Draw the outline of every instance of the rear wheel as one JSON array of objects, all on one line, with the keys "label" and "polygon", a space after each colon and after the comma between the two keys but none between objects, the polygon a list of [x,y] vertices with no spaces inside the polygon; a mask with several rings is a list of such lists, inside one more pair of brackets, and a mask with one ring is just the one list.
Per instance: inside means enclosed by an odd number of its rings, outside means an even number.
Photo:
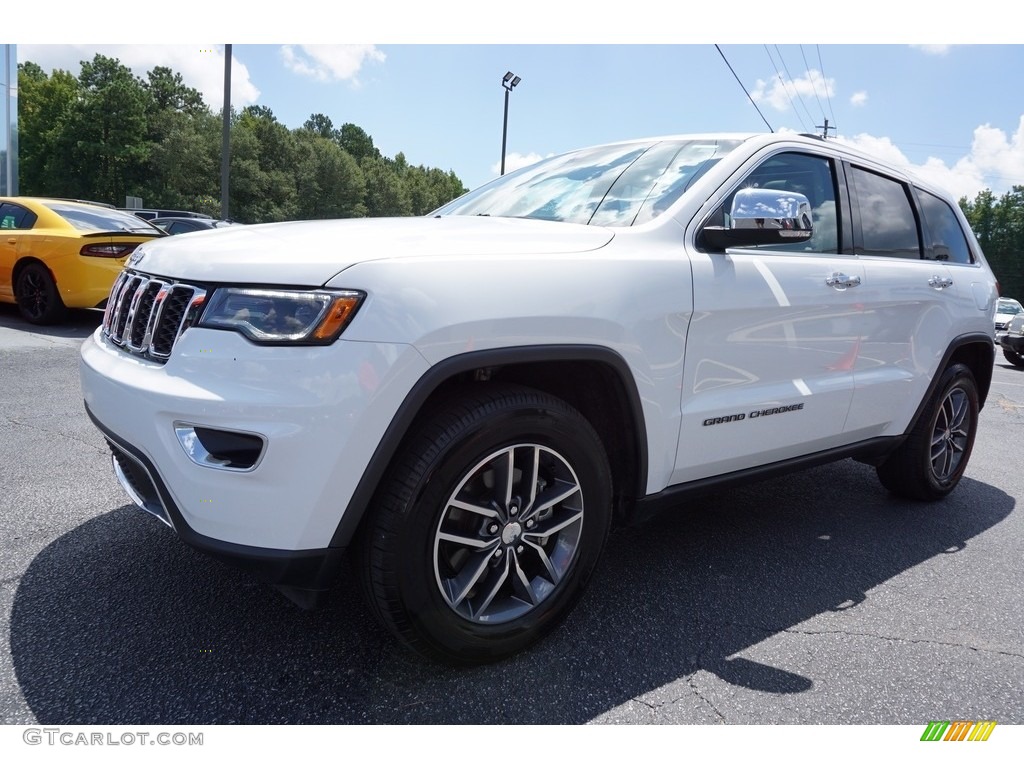
[{"label": "rear wheel", "polygon": [[965,470],[971,453],[976,432],[979,410],[979,399],[974,376],[964,364],[954,364],[945,371],[933,397],[907,439],[877,470],[880,481],[891,492],[907,498],[926,500],[935,500],[944,497],[956,487]]},{"label": "rear wheel", "polygon": [[1024,356],[1011,350],[1003,348],[1003,352],[1004,358],[1010,363],[1016,367],[1024,368]]},{"label": "rear wheel", "polygon": [[60,321],[65,317],[67,312],[56,285],[48,269],[41,264],[31,263],[20,269],[15,282],[15,297],[21,314],[28,322],[39,325],[49,325]]},{"label": "rear wheel", "polygon": [[535,390],[504,386],[473,394],[442,408],[424,423],[393,465],[376,500],[364,542],[362,575],[371,606],[380,619],[401,641],[424,655],[453,664],[475,664],[504,658],[539,640],[559,623],[581,596],[603,548],[611,517],[610,471],[602,444],[589,422],[565,402]]}]

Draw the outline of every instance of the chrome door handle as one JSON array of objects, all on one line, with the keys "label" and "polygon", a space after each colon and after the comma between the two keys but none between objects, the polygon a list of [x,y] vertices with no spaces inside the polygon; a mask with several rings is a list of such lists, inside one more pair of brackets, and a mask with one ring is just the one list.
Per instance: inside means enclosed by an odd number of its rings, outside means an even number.
[{"label": "chrome door handle", "polygon": [[849,276],[842,273],[836,272],[827,277],[825,280],[826,285],[840,290],[860,285],[862,279],[858,276]]},{"label": "chrome door handle", "polygon": [[941,277],[936,275],[934,275],[928,279],[928,285],[933,288],[941,290],[942,289],[951,286],[953,282],[952,278]]}]

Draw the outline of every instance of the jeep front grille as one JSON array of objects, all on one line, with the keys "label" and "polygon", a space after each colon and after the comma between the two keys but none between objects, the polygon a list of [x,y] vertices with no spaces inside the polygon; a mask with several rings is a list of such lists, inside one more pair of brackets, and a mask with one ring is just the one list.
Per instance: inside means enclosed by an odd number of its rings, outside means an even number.
[{"label": "jeep front grille", "polygon": [[178,337],[197,320],[207,295],[205,290],[195,286],[172,282],[125,270],[116,279],[106,305],[103,323],[103,335],[113,343],[136,355],[162,363],[168,359]]}]

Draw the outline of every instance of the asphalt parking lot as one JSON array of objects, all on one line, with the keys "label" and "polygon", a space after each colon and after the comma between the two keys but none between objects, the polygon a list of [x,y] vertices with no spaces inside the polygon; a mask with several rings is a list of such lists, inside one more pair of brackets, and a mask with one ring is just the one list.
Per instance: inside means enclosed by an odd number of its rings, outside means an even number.
[{"label": "asphalt parking lot", "polygon": [[42,330],[25,325],[11,306],[0,309],[0,724],[289,723],[384,724],[612,723],[733,724],[923,724],[940,718],[1024,723],[1024,617],[1020,597],[1024,576],[1024,519],[1017,499],[1024,498],[1024,373],[998,360],[968,473],[955,493],[939,505],[901,502],[885,493],[869,467],[847,461],[712,496],[633,528],[615,532],[587,596],[566,623],[536,648],[499,665],[465,670],[446,669],[406,654],[373,622],[351,577],[343,578],[325,609],[303,613],[272,590],[182,545],[168,528],[133,507],[112,476],[107,448],[81,406],[77,368],[78,345],[100,321],[99,313],[76,312],[67,326]]}]

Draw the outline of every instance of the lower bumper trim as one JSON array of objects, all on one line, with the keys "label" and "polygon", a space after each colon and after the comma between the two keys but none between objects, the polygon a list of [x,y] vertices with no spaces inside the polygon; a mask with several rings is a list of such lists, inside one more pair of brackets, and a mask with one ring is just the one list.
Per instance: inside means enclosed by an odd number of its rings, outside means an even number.
[{"label": "lower bumper trim", "polygon": [[[169,525],[186,544],[224,563],[251,573],[260,581],[282,588],[284,594],[323,591],[332,585],[345,556],[345,549],[340,547],[299,550],[285,550],[244,545],[218,540],[198,533],[189,526],[173,501],[155,466],[143,453],[105,427],[85,404],[86,412],[95,425],[105,436],[112,449],[115,474],[128,494],[139,507]],[[307,602],[296,600],[300,605]]]}]

